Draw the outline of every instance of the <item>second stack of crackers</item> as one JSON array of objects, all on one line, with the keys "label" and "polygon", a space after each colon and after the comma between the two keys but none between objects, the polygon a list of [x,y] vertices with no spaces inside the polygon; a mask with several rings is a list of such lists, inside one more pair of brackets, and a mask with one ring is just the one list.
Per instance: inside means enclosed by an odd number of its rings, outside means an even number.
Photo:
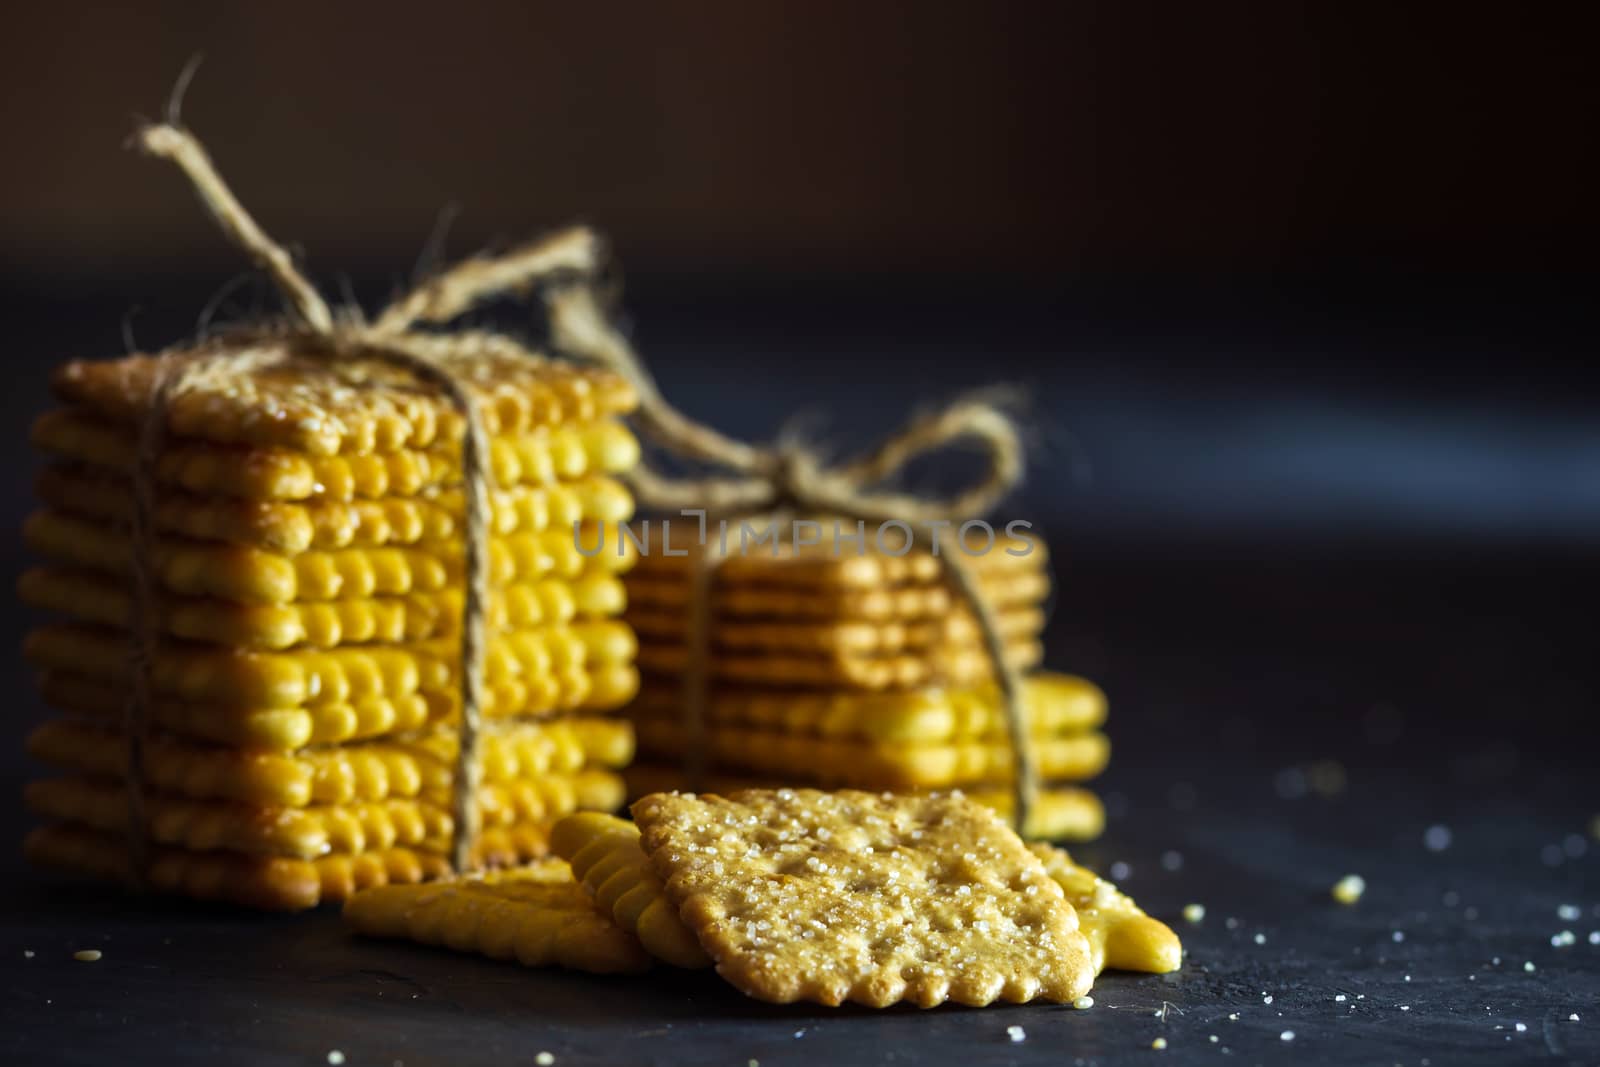
[{"label": "second stack of crackers", "polygon": [[[271,907],[305,907],[371,885],[443,874],[453,834],[450,793],[456,749],[464,558],[460,414],[433,392],[378,364],[306,359],[267,338],[257,368],[204,379],[170,403],[153,489],[153,550],[145,562],[155,590],[155,645],[143,769],[148,868],[132,871],[124,709],[130,681],[131,474],[158,364],[148,357],[66,365],[53,383],[64,405],[36,422],[32,441],[52,458],[37,486],[46,507],[27,520],[26,541],[48,563],[22,576],[23,599],[66,620],[33,630],[26,643],[48,703],[63,713],[30,736],[30,753],[66,775],[30,784],[28,806],[51,822],[28,838],[34,861],[107,877],[134,877],[160,890]],[[634,739],[627,721],[595,715],[627,703],[639,685],[620,576],[631,556],[579,554],[574,525],[626,520],[634,501],[616,477],[635,463],[639,446],[620,420],[635,400],[622,378],[455,340],[436,357],[469,382],[491,440],[490,598],[477,862],[514,863],[546,852],[549,825],[576,808],[617,808]]]},{"label": "second stack of crackers", "polygon": [[[705,546],[646,546],[627,581],[628,619],[638,634],[644,684],[626,713],[635,723],[642,760],[627,772],[631,795],[692,786],[715,791],[770,784],[900,791],[959,788],[1002,811],[1010,811],[1013,758],[1002,703],[975,619],[955,597],[931,548],[902,541],[880,546],[873,534],[799,545],[781,538],[741,548],[737,522],[711,586],[707,700],[701,781],[687,781],[683,674],[690,666],[688,623],[695,557]],[[1104,695],[1085,679],[1038,670],[1051,580],[1042,544],[1001,538],[988,551],[968,557],[990,604],[996,609],[1008,657],[1026,676],[1024,697],[1032,755],[1045,786],[1032,807],[1029,836],[1085,841],[1100,834],[1105,816],[1098,798],[1080,784],[1103,770],[1109,756]]]}]

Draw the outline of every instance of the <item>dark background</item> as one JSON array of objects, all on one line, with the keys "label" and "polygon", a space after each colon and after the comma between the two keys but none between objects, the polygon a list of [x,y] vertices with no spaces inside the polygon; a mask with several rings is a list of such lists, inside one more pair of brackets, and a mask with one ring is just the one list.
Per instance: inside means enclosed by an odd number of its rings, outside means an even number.
[{"label": "dark background", "polygon": [[[1597,231],[1594,29],[1587,5],[1278,3],[168,3],[27,5],[7,13],[0,76],[7,150],[0,171],[0,294],[10,379],[1,402],[14,461],[0,475],[1,544],[14,574],[33,466],[24,439],[56,362],[181,342],[213,299],[224,322],[278,309],[169,168],[122,149],[135,114],[158,115],[184,62],[206,54],[182,112],[265,228],[297,249],[327,294],[355,293],[371,310],[413,274],[438,217],[457,204],[446,259],[581,219],[605,230],[623,261],[634,336],[673,400],[730,433],[770,439],[795,415],[846,450],[886,433],[918,406],[994,380],[1033,388],[1031,475],[1006,511],[1048,531],[1059,579],[1049,663],[1096,678],[1112,697],[1108,835],[1081,855],[1101,869],[1128,861],[1127,888],[1160,917],[1204,901],[1213,917],[1184,932],[1190,963],[1166,981],[1108,978],[1095,990],[1106,1012],[865,1017],[763,1011],[706,984],[632,983],[627,1022],[610,1007],[613,985],[350,942],[330,915],[279,924],[56,887],[8,862],[6,1046],[13,1059],[320,1060],[340,1046],[357,1062],[462,1062],[463,1021],[499,1061],[554,1047],[560,1062],[911,1055],[1139,1058],[1159,1032],[1191,1052],[1212,1032],[1249,1059],[1418,1063],[1594,1054],[1595,811],[1596,603],[1600,601],[1600,391],[1593,312]],[[44,713],[14,657],[6,675],[18,736]],[[1353,869],[1373,886],[1362,909],[1330,910],[1325,888]],[[1559,904],[1583,904],[1576,948],[1550,946]],[[21,744],[0,747],[0,781],[21,782]],[[108,947],[98,971],[69,959],[84,943]],[[15,606],[0,615],[13,648],[29,618]],[[1454,831],[1443,854],[1420,845],[1430,824]],[[499,308],[501,325],[536,332],[527,310]],[[962,469],[939,462],[911,474],[930,486]],[[1013,1050],[1001,1032],[1022,1018],[1031,1043]],[[395,1026],[395,991],[409,992],[406,1026]]]}]

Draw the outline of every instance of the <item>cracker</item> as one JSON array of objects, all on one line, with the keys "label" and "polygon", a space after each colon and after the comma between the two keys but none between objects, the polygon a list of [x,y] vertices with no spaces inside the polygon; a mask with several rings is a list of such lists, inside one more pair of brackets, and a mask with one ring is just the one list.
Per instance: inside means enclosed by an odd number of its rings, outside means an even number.
[{"label": "cracker", "polygon": [[[371,697],[350,703],[316,704],[301,708],[252,708],[247,706],[187,704],[163,698],[153,699],[149,711],[151,725],[168,732],[236,748],[286,751],[309,746],[370,739],[417,730],[444,713],[444,702],[419,693],[391,698]],[[126,711],[127,687],[65,671],[47,670],[39,677],[39,689],[47,705],[68,712],[109,720],[120,720]]]},{"label": "cracker", "polygon": [[635,824],[594,810],[567,816],[552,826],[551,850],[569,862],[573,874],[584,886],[602,912],[610,916],[620,928],[637,937],[651,956],[678,967],[696,969],[712,965],[694,936],[680,920],[675,906],[666,898],[661,880],[639,845],[640,834]]},{"label": "cracker", "polygon": [[[200,495],[168,489],[157,494],[152,515],[155,531],[195,540],[220,542],[292,555],[311,549],[366,548],[443,541],[462,536],[463,495],[459,489],[425,489],[424,495],[370,500],[285,502]],[[622,483],[606,476],[590,475],[568,483],[491,490],[489,529],[494,536],[565,529],[584,519],[611,524],[630,519],[634,501]],[[35,481],[36,495],[54,510],[118,527],[130,520],[128,481],[107,471],[59,466],[46,467]]]},{"label": "cracker", "polygon": [[[721,619],[743,618],[809,620],[909,621],[941,617],[956,608],[949,588],[943,584],[913,584],[883,588],[817,587],[730,583],[720,576],[712,591],[712,610]],[[1048,598],[1051,580],[1045,571],[980,576],[979,586],[991,604],[998,608],[1036,606]],[[642,608],[663,612],[683,612],[689,605],[692,589],[682,577],[635,571],[628,579],[630,600]]]},{"label": "cracker", "polygon": [[[454,828],[449,796],[437,791],[422,797],[304,807],[274,807],[233,802],[199,801],[160,792],[147,793],[144,805],[150,839],[157,844],[193,850],[219,850],[310,859],[330,853],[354,854],[398,847],[447,852]],[[518,823],[547,823],[582,809],[613,811],[624,801],[623,779],[611,772],[591,769],[518,782],[485,784],[480,791],[480,809],[485,827],[514,828]],[[39,816],[111,832],[124,831],[128,820],[128,794],[120,784],[87,778],[60,778],[30,782],[24,790],[28,809]]]},{"label": "cracker", "polygon": [[[1007,727],[998,688],[991,683],[972,690],[936,687],[891,693],[776,691],[757,688],[722,688],[710,695],[705,720],[715,728],[724,724],[786,733],[890,743],[927,744],[1007,735]],[[1106,720],[1106,696],[1093,683],[1079,677],[1040,671],[1023,679],[1023,703],[1031,733],[1044,734],[1081,732],[1099,727]],[[682,720],[682,694],[676,686],[653,685],[630,706],[628,713],[634,719]]]},{"label": "cracker", "polygon": [[[418,383],[412,374],[375,360],[328,360],[294,352],[292,338],[263,338],[239,354],[262,357],[266,364],[228,373],[195,377],[168,402],[166,429],[171,435],[209,441],[289,448],[319,455],[380,452],[460,441],[465,421],[449,399]],[[407,342],[459,378],[475,402],[486,431],[493,434],[518,432],[630,411],[637,401],[633,388],[615,372],[575,363],[550,361],[491,334],[471,332],[442,337],[414,334]],[[60,398],[118,422],[135,425],[147,410],[161,364],[159,356],[134,355],[112,360],[70,362],[54,371],[51,387]]]},{"label": "cracker", "polygon": [[[714,681],[740,684],[874,690],[910,689],[939,684],[960,688],[982,684],[992,677],[992,666],[983,648],[938,647],[921,652],[879,656],[865,655],[804,656],[792,653],[770,653],[758,654],[723,652],[711,657],[708,672]],[[688,666],[689,658],[685,648],[645,642],[638,647],[637,662],[645,671],[667,676],[681,676]],[[1008,644],[1005,653],[1019,671],[1036,666],[1044,656],[1041,642],[1024,640]]]},{"label": "cracker", "polygon": [[[153,471],[156,483],[202,495],[257,501],[343,501],[413,495],[461,484],[459,451],[454,447],[438,450],[409,450],[380,454],[321,456],[283,449],[234,447],[171,439],[158,456]],[[519,485],[546,485],[580,478],[587,473],[621,473],[634,467],[639,455],[638,442],[620,422],[605,421],[526,435],[490,438],[487,458],[494,485],[503,489]],[[47,412],[34,422],[30,439],[38,449],[65,460],[127,476],[137,453],[135,431],[111,426],[70,409]]]},{"label": "cracker", "polygon": [[834,1006],[848,1000],[879,1008],[904,1000],[927,1008],[949,1000],[978,1007],[997,1000],[1069,1002],[1088,991],[1093,978],[1089,949],[1070,905],[1037,859],[993,812],[956,794],[900,798],[863,792],[747,791],[730,796],[653,793],[632,806],[646,851],[679,913],[724,978],[751,997],[781,1003],[807,1000]]},{"label": "cracker", "polygon": [[[1007,740],[918,745],[828,739],[719,725],[707,734],[708,756],[720,766],[744,769],[767,775],[802,776],[823,785],[869,789],[933,789],[987,782],[1010,782],[1015,758]],[[1042,779],[1070,781],[1088,780],[1103,771],[1109,759],[1110,743],[1103,733],[1089,732],[1070,735],[1033,735],[1029,738],[1035,766]],[[682,723],[644,719],[635,723],[640,749],[654,756],[677,758],[683,755]]]},{"label": "cracker", "polygon": [[[982,645],[982,634],[970,614],[953,612],[941,618],[918,621],[758,621],[724,618],[713,620],[709,634],[712,648],[748,654],[775,652],[824,657],[882,656],[923,652],[935,648],[974,648]],[[686,639],[686,620],[683,613],[634,607],[627,614],[627,621],[644,640],[663,646],[682,645]],[[1012,608],[997,612],[996,625],[1003,640],[1013,643],[1038,639],[1045,626],[1044,612],[1034,608]]]},{"label": "cracker", "polygon": [[[445,856],[398,848],[357,855],[328,855],[312,861],[215,851],[203,852],[158,847],[152,850],[142,883],[157,892],[266,910],[305,910],[325,901],[342,900],[359,889],[395,883],[413,883],[442,876],[450,870]],[[25,857],[35,865],[129,885],[141,885],[133,876],[124,836],[72,825],[53,825],[33,830],[24,841]]]},{"label": "cracker", "polygon": [[[158,587],[173,594],[250,603],[289,603],[440,591],[463,584],[465,545],[459,540],[373,548],[351,548],[286,555],[252,548],[162,536],[154,539],[150,561]],[[572,528],[489,538],[487,566],[491,586],[533,582],[553,577],[574,581],[586,574],[624,572],[634,557],[605,551],[586,557],[580,553]],[[37,511],[24,520],[24,540],[31,549],[50,560],[67,566],[128,578],[132,575],[131,544],[119,530],[54,511]]]},{"label": "cracker", "polygon": [[[1087,788],[1059,784],[1043,786],[1035,795],[1023,836],[1030,839],[1085,841],[1096,839],[1104,830],[1105,814],[1101,800]],[[647,794],[692,788],[681,762],[645,761],[631,763],[623,772],[628,797],[634,800]],[[703,791],[725,794],[742,790],[815,787],[817,783],[806,775],[763,776],[750,772],[715,768],[702,774],[697,786]],[[963,786],[960,791],[968,798],[996,811],[1009,822],[1015,795],[1010,787],[978,785]]]},{"label": "cracker", "polygon": [[[453,779],[455,740],[453,732],[442,728],[414,741],[388,740],[280,753],[230,749],[156,735],[147,739],[144,755],[145,782],[152,788],[192,799],[229,800],[265,806],[301,807],[312,804],[349,804],[447,791]],[[512,724],[484,733],[479,753],[485,782],[509,783],[554,774],[573,774],[587,767],[620,768],[633,756],[632,728],[624,721],[589,718]],[[29,753],[50,766],[86,775],[121,781],[125,771],[125,746],[120,731],[104,725],[70,720],[50,720],[37,727],[26,740]]]},{"label": "cracker", "polygon": [[552,865],[462,877],[420,886],[387,886],[359,892],[346,902],[343,913],[347,923],[367,936],[402,938],[504,960],[515,960],[527,966],[556,966],[597,973],[635,973],[649,969],[650,957],[635,938],[606,917],[558,862]]},{"label": "cracker", "polygon": [[[242,604],[207,598],[164,596],[156,604],[156,625],[169,636],[244,650],[282,650],[302,646],[325,649],[351,644],[411,642],[458,635],[465,597],[459,588],[397,596],[279,604]],[[625,603],[625,591],[616,575],[590,574],[575,580],[546,579],[492,589],[485,610],[489,631],[525,630],[571,622],[582,607],[600,615]],[[132,612],[131,595],[125,583],[95,573],[61,568],[34,568],[24,572],[18,583],[19,596],[27,604],[84,622],[126,628]]]},{"label": "cracker", "polygon": [[[160,645],[149,666],[153,693],[183,703],[281,707],[353,702],[375,697],[392,699],[418,693],[438,695],[450,715],[458,698],[459,643],[450,637],[414,643],[255,653],[173,641]],[[576,624],[494,634],[485,655],[486,714],[492,716],[582,707],[591,695],[588,667],[598,664],[630,665],[634,648],[632,632],[621,622],[591,621]],[[121,683],[128,669],[126,637],[118,631],[75,624],[38,627],[25,638],[24,655],[43,669],[74,672],[88,677]]]},{"label": "cracker", "polygon": [[[748,545],[741,553],[736,528],[730,527],[729,552],[716,569],[718,582],[809,589],[880,589],[908,584],[934,584],[944,581],[944,563],[925,547],[916,547],[898,556],[875,550],[870,529],[864,553],[846,542],[835,556],[829,532],[822,544],[796,547],[787,540],[777,547]],[[1038,572],[1047,564],[1047,551],[1042,540],[1033,539],[1030,550],[1021,540],[1007,540],[1002,534],[991,551],[965,557],[978,576],[988,578]],[[641,578],[687,582],[698,556],[707,549],[695,543],[693,524],[684,525],[684,544],[680,545],[675,534],[671,548],[675,554],[682,547],[685,555],[666,555],[661,549],[659,530],[650,550],[642,553],[638,572]],[[927,531],[922,531],[921,544],[928,544]],[[1009,548],[1026,554],[1012,555]]]},{"label": "cracker", "polygon": [[1149,916],[1111,883],[1075,863],[1065,850],[1041,843],[1029,845],[1043,863],[1047,872],[1062,888],[1078,914],[1081,927],[1090,945],[1096,973],[1109,969],[1162,973],[1176,971],[1181,967],[1183,950],[1179,938],[1169,926]]}]

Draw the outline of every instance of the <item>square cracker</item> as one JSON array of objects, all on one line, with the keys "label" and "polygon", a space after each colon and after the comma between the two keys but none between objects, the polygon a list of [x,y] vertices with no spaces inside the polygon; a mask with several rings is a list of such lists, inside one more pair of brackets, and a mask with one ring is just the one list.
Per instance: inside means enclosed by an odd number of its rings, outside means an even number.
[{"label": "square cracker", "polygon": [[1090,952],[1071,906],[1039,861],[997,815],[957,793],[917,796],[782,789],[718,795],[652,794],[632,806],[645,849],[666,884],[666,892],[723,977],[751,997],[781,1003],[807,1000],[833,1006],[848,1000],[877,1008],[905,1000],[927,1008],[949,1000],[980,1007],[997,999],[1071,1001],[1088,990],[1094,977]]}]

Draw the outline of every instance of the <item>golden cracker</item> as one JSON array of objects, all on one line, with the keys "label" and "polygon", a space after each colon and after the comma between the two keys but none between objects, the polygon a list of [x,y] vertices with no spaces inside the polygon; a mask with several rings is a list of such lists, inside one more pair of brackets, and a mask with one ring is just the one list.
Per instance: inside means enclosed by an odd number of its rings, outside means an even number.
[{"label": "golden cracker", "polygon": [[[149,666],[153,693],[184,703],[290,708],[319,703],[348,703],[375,697],[391,699],[417,693],[437,695],[452,716],[458,693],[459,643],[449,637],[416,643],[252,653],[170,640],[159,647]],[[634,648],[633,634],[623,623],[607,620],[492,634],[485,656],[486,715],[496,716],[577,708],[591,701],[590,666],[602,664],[631,665]],[[24,655],[46,670],[67,671],[119,683],[127,673],[127,639],[120,631],[70,623],[36,628],[25,638]]]},{"label": "golden cracker", "polygon": [[[940,619],[908,622],[830,621],[758,621],[724,618],[713,619],[709,635],[712,648],[742,653],[784,652],[825,657],[882,656],[922,652],[932,648],[976,647],[982,644],[982,634],[970,614],[950,613]],[[684,645],[686,621],[683,614],[634,607],[627,612],[626,620],[645,641],[664,646]],[[1038,639],[1045,626],[1044,612],[1031,608],[1012,608],[997,612],[996,625],[1002,639],[1011,643]]]},{"label": "golden cracker", "polygon": [[[280,604],[243,604],[207,598],[163,596],[155,604],[156,626],[168,636],[244,650],[282,650],[304,646],[323,650],[352,644],[412,642],[458,635],[465,597],[458,588],[441,591],[394,596]],[[524,630],[571,623],[583,606],[589,614],[601,614],[626,602],[622,584],[615,575],[591,574],[572,581],[554,578],[493,588],[486,607],[486,623],[490,632]],[[32,568],[22,574],[17,587],[20,598],[30,605],[83,622],[126,628],[132,612],[131,594],[124,583],[96,573],[60,568]]]},{"label": "golden cracker", "polygon": [[[706,708],[706,722],[788,733],[889,743],[924,744],[1004,736],[1008,730],[997,685],[990,683],[974,689],[929,688],[902,692],[878,693],[720,688],[711,695]],[[1063,734],[1095,729],[1105,723],[1107,704],[1102,690],[1082,678],[1040,670],[1023,679],[1023,705],[1032,734]],[[660,683],[647,688],[627,711],[633,719],[682,720],[681,688]]]},{"label": "golden cracker", "polygon": [[1066,851],[1043,843],[1036,843],[1029,846],[1043,863],[1047,872],[1063,889],[1068,900],[1078,913],[1080,925],[1090,945],[1096,973],[1109,969],[1168,974],[1181,968],[1183,951],[1180,940],[1170,927],[1149,916],[1115,886],[1075,863]]},{"label": "golden cracker", "polygon": [[[462,537],[463,493],[458,489],[426,489],[423,495],[370,500],[287,502],[198,495],[169,489],[156,494],[152,517],[155,531],[194,540],[218,542],[288,554],[315,549],[365,548],[444,541]],[[568,483],[490,490],[490,534],[536,533],[549,529],[571,530],[574,523],[586,520],[609,523],[627,521],[633,513],[633,499],[621,482],[602,475],[590,475]],[[35,480],[36,495],[53,510],[105,524],[120,525],[129,521],[128,480],[103,471],[57,466],[46,467]]]},{"label": "golden cracker", "polygon": [[[416,496],[428,491],[458,486],[462,480],[458,450],[408,450],[382,454],[321,456],[280,449],[251,449],[169,439],[154,462],[155,482],[196,494],[257,501],[343,501]],[[589,473],[622,473],[634,467],[639,455],[638,442],[623,424],[609,420],[533,434],[490,438],[487,462],[495,486],[504,489],[519,485],[549,485],[578,479]],[[29,438],[37,448],[56,457],[125,477],[131,473],[137,443],[133,430],[115,427],[70,409],[47,412],[34,422]]]},{"label": "golden cracker", "polygon": [[[171,435],[215,442],[281,447],[322,455],[381,452],[457,442],[463,437],[464,419],[448,398],[418,384],[413,375],[378,361],[354,359],[328,360],[294,352],[292,338],[262,338],[239,353],[262,358],[266,364],[193,378],[167,403],[166,430]],[[475,402],[486,431],[495,435],[630,412],[637,401],[633,389],[619,374],[598,368],[549,360],[489,334],[468,331],[445,338],[414,333],[407,342],[459,378]],[[147,410],[161,363],[159,356],[132,355],[112,360],[70,362],[54,371],[51,387],[64,401],[90,408],[109,420],[136,425]]]},{"label": "golden cracker", "polygon": [[325,901],[340,901],[359,889],[388,884],[417,882],[442,876],[450,870],[444,856],[399,848],[357,855],[328,855],[312,861],[224,852],[201,852],[164,848],[153,849],[143,879],[134,878],[127,851],[125,834],[113,834],[67,824],[37,828],[24,839],[24,855],[34,865],[132,886],[143,885],[156,892],[265,910],[305,910]]},{"label": "golden cracker", "polygon": [[[633,762],[623,772],[630,800],[652,793],[696,788],[704,792],[726,794],[743,790],[817,787],[817,781],[801,775],[773,776],[716,768],[702,774],[698,783],[690,783],[682,762]],[[1091,841],[1104,831],[1105,815],[1103,804],[1095,794],[1086,788],[1056,784],[1041,787],[1033,798],[1028,824],[1022,831],[1024,837],[1032,839]],[[961,794],[996,811],[1009,822],[1015,798],[1010,786],[972,785],[960,788]]]},{"label": "golden cracker", "polygon": [[834,1006],[848,1000],[878,1008],[904,1000],[927,1008],[949,1000],[980,1007],[997,999],[1070,1001],[1088,991],[1093,978],[1089,949],[1070,905],[1037,859],[993,812],[960,796],[897,797],[848,791],[776,790],[731,795],[652,794],[632,806],[645,849],[679,912],[723,977],[749,996],[780,1003],[807,1000]]},{"label": "golden cracker", "polygon": [[[441,853],[448,850],[454,831],[450,796],[438,792],[420,797],[294,808],[190,799],[161,792],[146,793],[143,806],[152,843],[193,850],[218,850],[309,859],[332,853],[354,854],[403,847]],[[520,823],[547,823],[580,810],[613,811],[623,803],[625,787],[621,778],[612,772],[589,769],[525,781],[485,784],[480,791],[480,810],[485,828],[514,828]],[[29,782],[24,791],[27,808],[36,815],[111,832],[124,830],[128,822],[128,796],[121,784],[86,778],[59,778]]]},{"label": "golden cracker", "polygon": [[[453,730],[439,729],[414,740],[384,740],[282,753],[230,749],[158,735],[147,738],[144,754],[145,779],[149,787],[192,799],[228,800],[266,806],[303,807],[312,804],[343,804],[444,793],[454,780],[455,743]],[[488,783],[509,783],[554,774],[574,774],[588,767],[619,769],[631,760],[634,748],[632,729],[624,720],[587,718],[511,724],[485,732],[479,752],[484,779]],[[28,753],[47,765],[85,775],[120,781],[124,775],[126,750],[120,731],[105,725],[71,720],[50,720],[37,727],[27,738]]]},{"label": "golden cracker", "polygon": [[[250,603],[290,603],[442,591],[464,582],[465,548],[461,541],[420,542],[415,545],[308,551],[291,556],[258,549],[161,536],[154,540],[149,561],[158,587],[173,594]],[[573,581],[590,574],[623,572],[632,564],[632,556],[603,552],[586,558],[579,550],[572,528],[489,538],[487,566],[491,586],[529,583],[553,577]],[[31,549],[55,563],[125,578],[132,577],[131,545],[121,531],[54,511],[37,511],[26,517],[23,538]]]},{"label": "golden cracker", "polygon": [[344,919],[359,932],[371,936],[407,939],[534,966],[558,966],[597,973],[633,973],[648,969],[651,959],[636,939],[606,917],[558,861],[526,872],[522,869],[448,879],[426,885],[387,886],[357,893],[344,904]]},{"label": "golden cracker", "polygon": [[[790,686],[873,690],[912,689],[938,684],[955,687],[968,687],[984,683],[992,678],[992,668],[986,652],[980,648],[940,648],[920,653],[873,656],[858,655],[805,656],[789,653],[754,654],[722,652],[712,656],[707,672],[714,681],[744,685]],[[637,661],[642,670],[666,676],[681,676],[688,666],[688,655],[684,648],[647,643],[639,645]],[[1007,646],[1007,659],[1020,670],[1031,669],[1043,659],[1043,646],[1037,641],[1020,641]]]},{"label": "golden cracker", "polygon": [[[790,735],[771,731],[722,726],[707,731],[708,757],[721,767],[787,777],[802,776],[825,786],[867,789],[935,789],[1012,780],[1015,759],[1008,740],[916,745],[881,743]],[[1031,735],[1030,745],[1036,770],[1042,778],[1060,781],[1088,780],[1103,771],[1109,759],[1109,741],[1103,733],[1089,732],[1075,735]],[[684,730],[679,722],[645,720],[634,722],[641,751],[656,757],[682,758]]]},{"label": "golden cracker", "polygon": [[[949,588],[943,584],[914,584],[882,588],[814,587],[730,583],[719,578],[712,592],[713,615],[724,620],[743,619],[909,621],[941,617],[957,608]],[[980,576],[979,586],[990,603],[998,608],[1038,606],[1049,597],[1050,575],[1042,571]],[[683,613],[692,598],[689,584],[682,577],[635,572],[627,580],[630,601],[647,610]]]},{"label": "golden cracker", "polygon": [[661,880],[639,845],[639,831],[633,823],[592,810],[565,817],[551,828],[551,850],[569,862],[573,874],[584,886],[602,912],[610,916],[620,928],[637,937],[651,955],[677,967],[697,969],[712,965],[694,936],[680,920],[674,905],[666,898]]},{"label": "golden cracker", "polygon": [[[831,543],[797,547],[787,541],[775,548],[750,545],[740,552],[737,529],[730,533],[729,552],[717,567],[718,581],[735,585],[779,586],[784,588],[879,589],[910,584],[934,584],[944,581],[944,563],[928,548],[914,547],[899,556],[876,550],[869,533],[866,549],[859,551],[846,544],[835,554]],[[992,551],[963,557],[981,579],[1037,572],[1047,564],[1047,552],[1041,539],[1028,542],[1000,537]],[[658,535],[647,550],[641,552],[638,576],[657,581],[676,580],[686,583],[700,555],[716,546],[699,546],[688,536],[684,546],[672,545],[673,552],[684,549],[685,555],[666,555]]]},{"label": "golden cracker", "polygon": [[[443,717],[443,702],[419,693],[392,698],[368,698],[351,703],[318,704],[300,708],[253,708],[235,705],[196,705],[159,698],[150,701],[150,724],[166,732],[233,747],[283,752],[308,746],[370,739],[417,730],[427,725],[436,713]],[[46,704],[59,710],[106,720],[119,720],[126,713],[127,687],[62,671],[48,670],[41,674],[38,686]]]}]

